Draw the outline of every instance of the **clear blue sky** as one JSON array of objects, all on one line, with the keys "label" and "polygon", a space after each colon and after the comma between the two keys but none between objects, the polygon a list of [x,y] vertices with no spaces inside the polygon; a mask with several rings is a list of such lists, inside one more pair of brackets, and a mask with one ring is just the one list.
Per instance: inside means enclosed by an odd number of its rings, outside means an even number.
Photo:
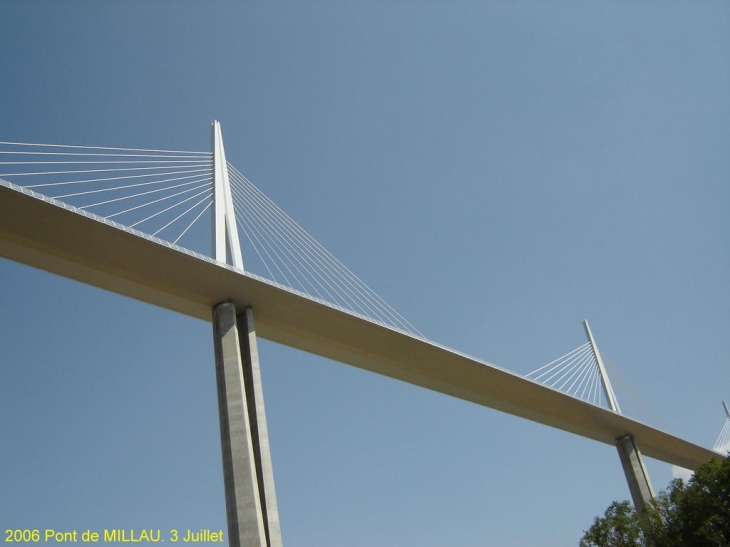
[{"label": "clear blue sky", "polygon": [[[730,98],[730,5],[726,2],[157,2],[1,2],[0,7],[0,140],[208,151],[210,121],[221,120],[229,160],[420,330],[435,341],[524,374],[585,342],[580,320],[588,318],[600,346],[662,418],[664,428],[710,447],[724,422],[720,401],[730,398]],[[0,528],[97,529],[226,529],[210,325],[3,260],[0,264]],[[615,448],[272,344],[261,343],[263,376],[284,543],[287,547],[432,546],[562,547],[571,545],[612,500],[629,497]],[[649,462],[654,487],[661,490],[672,479],[670,466]]]}]

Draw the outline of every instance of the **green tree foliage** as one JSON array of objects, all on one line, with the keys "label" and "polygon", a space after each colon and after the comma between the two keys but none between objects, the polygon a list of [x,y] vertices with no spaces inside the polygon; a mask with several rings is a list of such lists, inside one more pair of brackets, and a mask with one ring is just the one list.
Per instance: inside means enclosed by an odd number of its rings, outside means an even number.
[{"label": "green tree foliage", "polygon": [[712,461],[697,468],[693,477],[686,483],[680,479],[673,481],[667,489],[659,494],[641,520],[628,502],[613,502],[602,517],[597,517],[580,542],[580,547],[730,547],[730,458]]},{"label": "green tree foliage", "polygon": [[580,547],[644,547],[646,544],[638,515],[628,501],[613,502],[606,511],[603,517],[596,517],[593,524],[580,541]]}]

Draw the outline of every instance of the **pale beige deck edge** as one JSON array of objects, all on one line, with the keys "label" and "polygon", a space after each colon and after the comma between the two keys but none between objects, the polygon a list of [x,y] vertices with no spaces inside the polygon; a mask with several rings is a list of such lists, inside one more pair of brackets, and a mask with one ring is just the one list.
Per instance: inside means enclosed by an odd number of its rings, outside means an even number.
[{"label": "pale beige deck edge", "polygon": [[487,363],[339,310],[201,258],[122,230],[0,185],[0,256],[210,322],[212,305],[230,299],[240,308],[251,306],[255,310],[259,333],[263,338],[446,394],[612,445],[618,437],[631,433],[646,456],[691,469],[719,455],[710,450],[605,409],[600,408]]}]

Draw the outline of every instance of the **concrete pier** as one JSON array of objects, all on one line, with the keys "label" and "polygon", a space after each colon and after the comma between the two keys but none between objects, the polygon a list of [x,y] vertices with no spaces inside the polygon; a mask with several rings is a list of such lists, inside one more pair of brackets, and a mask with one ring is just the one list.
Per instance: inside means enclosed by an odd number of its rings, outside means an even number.
[{"label": "concrete pier", "polygon": [[255,459],[259,491],[262,507],[264,525],[269,547],[278,547],[282,546],[278,508],[276,498],[263,394],[253,310],[248,307],[243,314],[237,316],[239,339],[244,368],[243,375],[249,414],[250,426]]},{"label": "concrete pier", "polygon": [[266,423],[254,323],[252,310],[248,309],[238,317],[233,302],[223,302],[213,307],[213,323],[222,453],[228,527],[228,539],[230,547],[282,547],[281,537]]},{"label": "concrete pier", "polygon": [[632,436],[628,435],[616,439],[616,444],[622,465],[636,511],[641,515],[644,511],[645,507],[654,497],[654,493],[641,453],[636,445]]}]

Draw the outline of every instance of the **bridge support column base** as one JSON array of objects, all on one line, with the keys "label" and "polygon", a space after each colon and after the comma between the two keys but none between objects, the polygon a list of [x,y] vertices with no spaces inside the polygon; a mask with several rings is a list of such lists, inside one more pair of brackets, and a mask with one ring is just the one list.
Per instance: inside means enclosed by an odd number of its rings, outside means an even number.
[{"label": "bridge support column base", "polygon": [[636,511],[640,514],[644,513],[645,506],[650,503],[654,496],[654,492],[642,456],[631,435],[627,435],[617,439],[616,444],[621,462]]},{"label": "bridge support column base", "polygon": [[233,302],[224,302],[213,307],[213,325],[219,412],[229,543],[230,547],[281,547],[282,543],[274,485],[260,374],[253,313],[250,308],[238,317]]}]

